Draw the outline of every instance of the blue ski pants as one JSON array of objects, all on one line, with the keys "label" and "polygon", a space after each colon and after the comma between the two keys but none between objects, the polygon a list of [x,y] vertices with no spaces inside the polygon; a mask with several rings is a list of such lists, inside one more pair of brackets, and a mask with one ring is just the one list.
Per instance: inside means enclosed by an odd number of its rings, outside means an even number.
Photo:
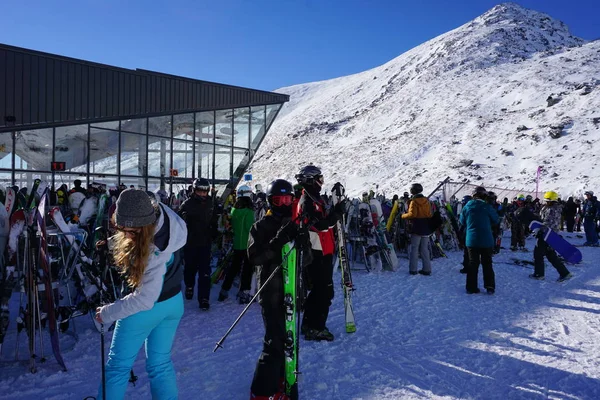
[{"label": "blue ski pants", "polygon": [[584,227],[586,238],[586,242],[589,244],[597,244],[599,240],[598,238],[598,234],[596,230],[596,226],[595,222],[593,218],[585,217],[584,222]]},{"label": "blue ski pants", "polygon": [[[145,344],[146,359],[146,370],[150,380],[152,399],[167,400],[178,399],[178,394],[175,371],[171,359],[171,348],[177,328],[184,311],[182,292],[175,296],[162,302],[156,303],[152,309],[140,312],[126,318],[117,321],[106,366],[106,399],[123,400],[126,391],[131,369],[143,344]],[[98,399],[102,399],[102,382],[99,389]]]}]

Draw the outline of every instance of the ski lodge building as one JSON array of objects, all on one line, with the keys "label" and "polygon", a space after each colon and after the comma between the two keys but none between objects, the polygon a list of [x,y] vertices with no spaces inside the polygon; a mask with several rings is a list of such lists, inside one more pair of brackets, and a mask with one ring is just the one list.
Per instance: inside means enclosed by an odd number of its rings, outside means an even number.
[{"label": "ski lodge building", "polygon": [[225,187],[236,187],[283,104],[290,100],[287,95],[203,81],[138,69],[131,70],[0,44],[0,184],[30,187],[34,179],[38,178],[53,184],[56,189],[65,182],[71,189],[74,180],[80,179],[84,186],[94,181],[104,183],[109,187],[123,184],[153,191],[162,188],[175,191],[199,177],[207,178],[223,194]]}]

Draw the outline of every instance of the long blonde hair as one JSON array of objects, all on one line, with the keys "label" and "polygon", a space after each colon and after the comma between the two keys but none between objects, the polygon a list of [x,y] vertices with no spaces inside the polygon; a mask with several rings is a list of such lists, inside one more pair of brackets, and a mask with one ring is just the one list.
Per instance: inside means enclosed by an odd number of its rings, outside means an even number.
[{"label": "long blonde hair", "polygon": [[147,266],[149,257],[152,249],[151,245],[154,237],[155,229],[155,224],[150,224],[140,228],[133,238],[128,238],[124,232],[118,231],[114,238],[113,257],[119,273],[125,277],[129,287],[136,288],[141,282],[142,278]]}]

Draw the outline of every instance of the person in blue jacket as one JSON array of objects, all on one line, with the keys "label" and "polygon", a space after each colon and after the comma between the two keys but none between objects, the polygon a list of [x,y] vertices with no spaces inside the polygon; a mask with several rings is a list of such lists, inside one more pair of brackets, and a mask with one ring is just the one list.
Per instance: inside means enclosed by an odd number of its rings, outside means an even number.
[{"label": "person in blue jacket", "polygon": [[494,239],[492,230],[492,226],[498,224],[499,218],[497,213],[490,204],[486,202],[487,193],[484,187],[479,186],[475,189],[472,200],[468,202],[461,212],[460,217],[460,224],[464,227],[466,235],[466,245],[468,253],[469,264],[467,269],[466,286],[466,290],[468,294],[480,293],[478,286],[478,274],[479,266],[481,263],[483,272],[484,286],[489,294],[495,294],[495,275],[493,270],[492,261],[494,246]]},{"label": "person in blue jacket", "polygon": [[[116,203],[114,218],[117,234],[108,240],[116,266],[124,276],[131,293],[113,303],[98,308],[95,319],[107,327],[116,322],[106,368],[106,398],[113,400],[124,399],[130,371],[142,345],[146,346],[146,368],[149,377],[153,399],[177,399],[178,395],[175,372],[171,359],[171,348],[178,325],[183,314],[183,298],[181,292],[183,269],[181,251],[186,242],[187,230],[185,222],[167,206],[153,202],[143,190],[127,189],[121,193]],[[102,384],[98,398],[102,399]]]}]

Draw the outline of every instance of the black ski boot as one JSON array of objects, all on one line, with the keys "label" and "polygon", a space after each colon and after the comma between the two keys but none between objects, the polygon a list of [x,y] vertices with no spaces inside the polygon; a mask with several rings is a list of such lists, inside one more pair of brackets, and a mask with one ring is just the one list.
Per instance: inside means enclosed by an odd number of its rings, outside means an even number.
[{"label": "black ski boot", "polygon": [[323,330],[309,329],[307,333],[305,335],[305,340],[310,341],[322,341],[320,340],[333,341],[334,339],[334,335],[329,331],[327,327],[326,326]]}]

